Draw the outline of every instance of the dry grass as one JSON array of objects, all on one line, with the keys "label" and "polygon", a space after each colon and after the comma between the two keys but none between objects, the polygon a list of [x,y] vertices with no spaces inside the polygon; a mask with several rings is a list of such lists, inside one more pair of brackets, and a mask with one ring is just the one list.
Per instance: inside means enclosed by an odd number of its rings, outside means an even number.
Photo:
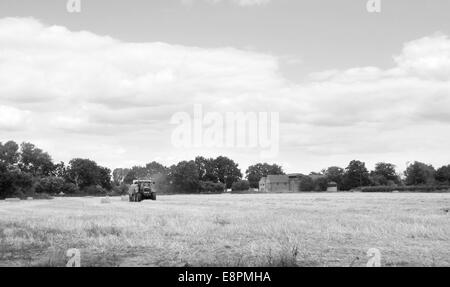
[{"label": "dry grass", "polygon": [[120,197],[111,198],[111,204],[102,204],[99,198],[58,198],[50,200],[11,202],[0,201],[0,266],[66,266],[65,251],[70,248],[80,248],[82,266],[348,266],[364,266],[367,261],[365,253],[371,247],[381,249],[383,266],[450,266],[450,214],[446,211],[450,206],[450,194],[388,194],[333,193],[329,194],[195,195],[158,196],[158,201],[146,201],[139,203],[123,202]]}]

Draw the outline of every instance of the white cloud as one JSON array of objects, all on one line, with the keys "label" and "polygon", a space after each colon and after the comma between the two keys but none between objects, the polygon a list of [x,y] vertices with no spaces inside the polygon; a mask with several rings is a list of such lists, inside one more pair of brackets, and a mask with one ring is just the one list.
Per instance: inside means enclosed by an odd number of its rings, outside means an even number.
[{"label": "white cloud", "polygon": [[406,44],[401,55],[394,57],[400,71],[401,70],[406,74],[415,75],[426,78],[433,78],[443,80],[450,80],[450,39],[445,35],[437,33],[433,36],[420,39]]},{"label": "white cloud", "polygon": [[374,67],[356,67],[346,70],[331,70],[311,74],[304,84],[291,83],[281,75],[279,65],[281,57],[231,48],[207,49],[160,43],[129,43],[87,32],[72,32],[63,27],[47,26],[33,19],[8,18],[0,20],[0,128],[3,140],[16,138],[40,143],[59,159],[81,156],[93,158],[111,167],[149,161],[156,158],[184,158],[203,153],[212,154],[222,153],[236,158],[244,165],[258,160],[259,151],[251,152],[236,150],[176,150],[171,147],[170,134],[173,128],[169,123],[172,114],[179,111],[192,112],[193,103],[205,104],[203,109],[213,111],[279,111],[282,123],[280,157],[274,161],[289,162],[294,172],[303,168],[318,169],[328,164],[343,164],[356,157],[369,160],[391,160],[397,163],[415,159],[433,162],[450,162],[448,155],[450,116],[450,41],[446,35],[437,34],[404,44],[402,52],[394,57],[395,65],[389,69]]},{"label": "white cloud", "polygon": [[18,109],[13,107],[0,105],[0,132],[11,131],[22,129],[22,130],[26,129],[29,122],[29,116],[30,112]]}]

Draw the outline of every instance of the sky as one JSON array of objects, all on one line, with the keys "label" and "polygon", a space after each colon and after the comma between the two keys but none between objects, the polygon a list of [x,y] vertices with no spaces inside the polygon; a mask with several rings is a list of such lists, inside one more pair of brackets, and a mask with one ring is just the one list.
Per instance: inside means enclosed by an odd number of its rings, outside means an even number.
[{"label": "sky", "polygon": [[[344,167],[353,159],[363,160],[370,169],[379,161],[392,162],[402,171],[408,162],[418,160],[438,167],[450,163],[450,17],[450,1],[381,0],[381,13],[368,13],[365,0],[318,0],[314,1],[282,0],[160,0],[143,1],[81,0],[81,13],[68,13],[65,0],[0,0],[0,140],[30,141],[50,153],[55,161],[67,161],[75,157],[89,158],[111,168],[139,165],[155,160],[168,165],[200,155],[211,157],[226,155],[237,161],[244,173],[247,166],[259,162],[274,162],[282,165],[286,171],[307,173],[335,165]],[[177,147],[172,140],[176,125],[170,122],[173,116],[182,112],[194,115],[194,105],[201,105],[204,112],[214,112],[224,115],[229,112],[279,113],[278,152],[269,158],[262,156],[261,147]]]}]

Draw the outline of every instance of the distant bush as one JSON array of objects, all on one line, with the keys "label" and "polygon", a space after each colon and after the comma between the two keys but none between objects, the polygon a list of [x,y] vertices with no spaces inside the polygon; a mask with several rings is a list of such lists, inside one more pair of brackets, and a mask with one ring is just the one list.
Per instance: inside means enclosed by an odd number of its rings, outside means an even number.
[{"label": "distant bush", "polygon": [[41,193],[54,194],[59,193],[64,190],[63,189],[66,183],[65,183],[64,179],[57,177],[45,177],[40,179],[35,189],[36,193]]},{"label": "distant bush", "polygon": [[314,191],[327,191],[328,186],[328,182],[327,178],[323,177],[321,177],[314,180]]},{"label": "distant bush", "polygon": [[52,199],[54,198],[50,195],[46,193],[41,193],[37,194],[38,193],[34,194],[31,197],[36,200],[37,199]]},{"label": "distant bush", "polygon": [[395,191],[404,192],[450,192],[450,186],[446,186],[442,185],[440,186],[436,185],[430,186],[421,185],[417,186],[372,186],[359,188],[361,192],[391,192]]},{"label": "distant bush", "polygon": [[26,193],[31,192],[33,185],[33,180],[31,175],[27,173],[22,172],[15,170],[12,171],[8,170],[4,167],[0,166],[0,198],[5,198],[13,196],[16,197],[24,197]]},{"label": "distant bush", "polygon": [[300,181],[299,185],[300,191],[314,191],[315,187],[314,182],[312,178],[308,176],[304,176]]},{"label": "distant bush", "polygon": [[225,186],[223,183],[217,183],[209,181],[201,181],[200,184],[200,192],[203,193],[220,193],[224,192]]},{"label": "distant bush", "polygon": [[124,195],[128,194],[129,185],[124,183],[120,184],[122,185],[117,185],[113,187],[111,194],[113,196],[120,195]]},{"label": "distant bush", "polygon": [[11,195],[11,197],[16,198],[25,199],[27,196],[23,191],[19,189],[20,190],[15,190]]},{"label": "distant bush", "polygon": [[75,184],[68,182],[66,182],[63,187],[61,191],[65,194],[73,194],[80,193],[80,191]]},{"label": "distant bush", "polygon": [[91,195],[95,195],[106,194],[107,192],[107,190],[98,185],[92,185],[84,188],[83,191],[86,194]]},{"label": "distant bush", "polygon": [[50,176],[52,177],[50,177],[45,177],[40,179],[37,184],[35,188],[35,192],[38,194],[44,194],[42,193],[51,194],[58,194],[62,192],[65,194],[75,194],[79,193],[79,190],[74,183],[67,182],[63,179],[59,177]]},{"label": "distant bush", "polygon": [[239,180],[241,181],[234,182],[232,185],[232,191],[248,191],[250,189],[250,185],[249,181],[245,180]]}]

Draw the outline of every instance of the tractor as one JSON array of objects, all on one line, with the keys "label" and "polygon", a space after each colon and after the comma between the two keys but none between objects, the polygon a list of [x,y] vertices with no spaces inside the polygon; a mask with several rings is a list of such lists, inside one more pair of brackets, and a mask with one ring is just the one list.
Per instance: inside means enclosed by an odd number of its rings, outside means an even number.
[{"label": "tractor", "polygon": [[139,202],[146,199],[156,200],[155,181],[151,180],[134,180],[132,185],[130,187],[128,192],[129,194],[129,201],[132,202]]}]

